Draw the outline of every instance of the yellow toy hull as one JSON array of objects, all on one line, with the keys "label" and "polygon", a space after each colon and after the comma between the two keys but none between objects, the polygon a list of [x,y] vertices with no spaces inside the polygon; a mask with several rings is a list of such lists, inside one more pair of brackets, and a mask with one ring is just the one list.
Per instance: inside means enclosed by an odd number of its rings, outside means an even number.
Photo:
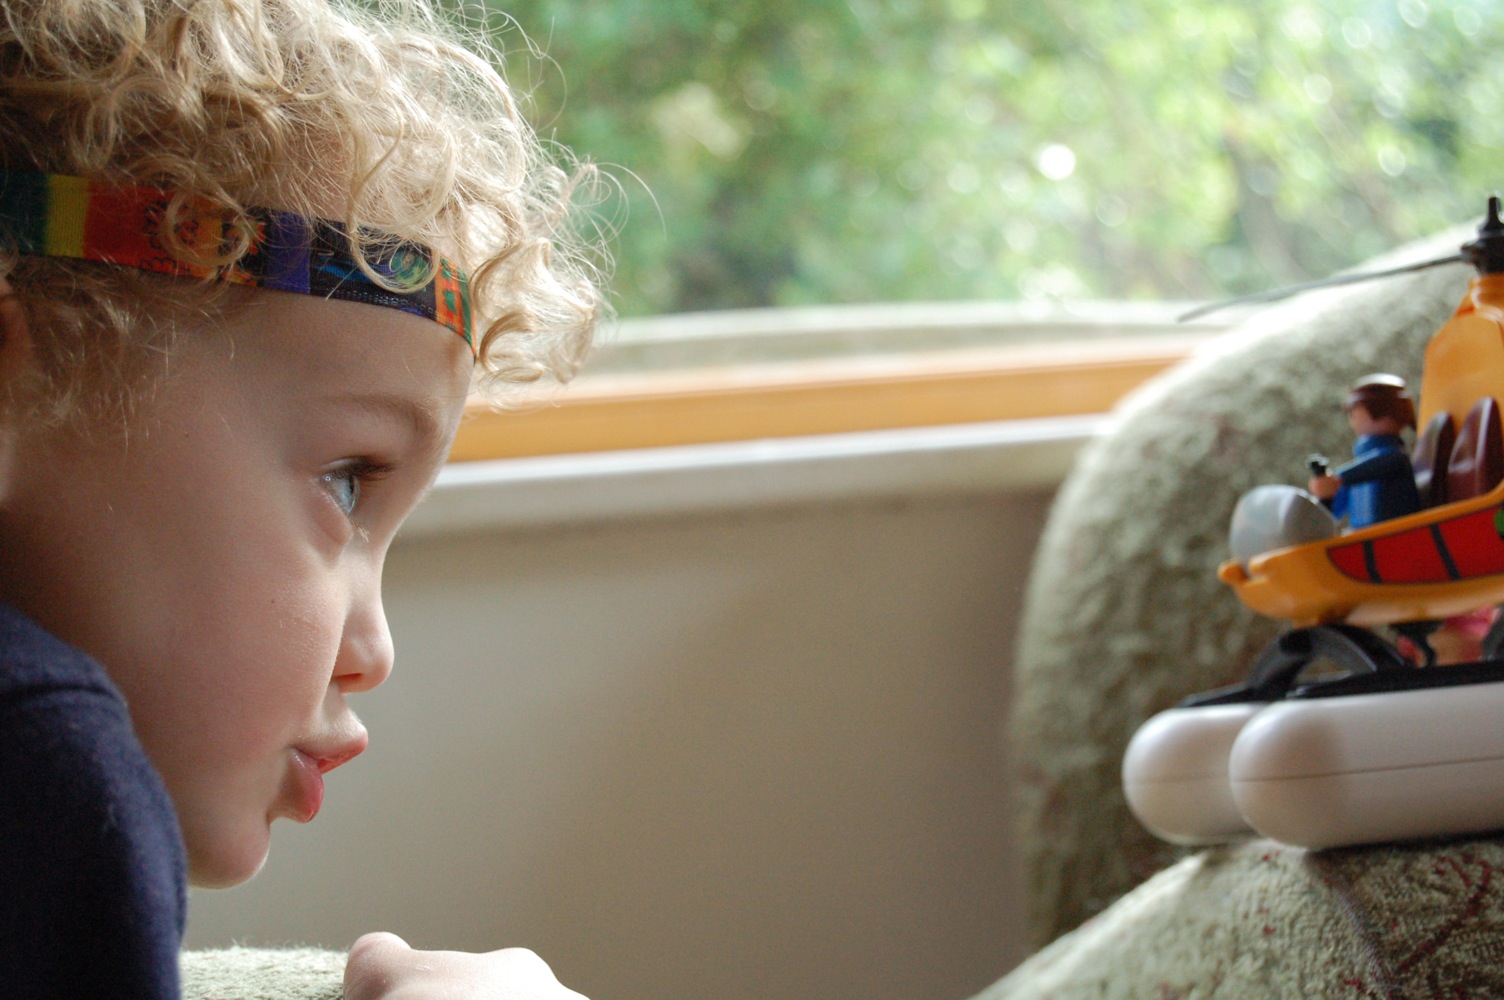
[{"label": "yellow toy hull", "polygon": [[1246,568],[1233,560],[1221,565],[1218,577],[1234,588],[1239,599],[1252,610],[1269,617],[1288,620],[1300,627],[1336,622],[1367,626],[1452,617],[1489,605],[1504,603],[1504,538],[1499,537],[1504,491],[1504,485],[1485,496],[1409,515],[1334,538],[1266,553],[1250,560]]}]

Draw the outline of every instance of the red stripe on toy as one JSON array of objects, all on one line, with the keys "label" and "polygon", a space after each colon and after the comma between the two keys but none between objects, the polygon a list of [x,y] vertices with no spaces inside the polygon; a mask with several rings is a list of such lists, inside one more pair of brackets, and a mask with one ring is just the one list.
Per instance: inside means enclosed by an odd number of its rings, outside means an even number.
[{"label": "red stripe on toy", "polygon": [[1441,526],[1441,531],[1461,577],[1466,578],[1504,573],[1504,544],[1494,523],[1497,508],[1490,508],[1444,522]]}]

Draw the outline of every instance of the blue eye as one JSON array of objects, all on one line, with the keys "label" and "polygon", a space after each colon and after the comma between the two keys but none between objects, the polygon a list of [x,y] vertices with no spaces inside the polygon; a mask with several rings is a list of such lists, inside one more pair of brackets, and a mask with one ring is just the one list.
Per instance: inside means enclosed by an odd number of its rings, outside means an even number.
[{"label": "blue eye", "polygon": [[366,488],[389,475],[395,469],[393,465],[362,459],[350,459],[343,464],[319,474],[320,483],[346,517],[352,520],[361,502]]},{"label": "blue eye", "polygon": [[347,517],[353,514],[360,500],[361,486],[361,469],[357,466],[349,466],[324,473],[320,479],[338,507]]}]

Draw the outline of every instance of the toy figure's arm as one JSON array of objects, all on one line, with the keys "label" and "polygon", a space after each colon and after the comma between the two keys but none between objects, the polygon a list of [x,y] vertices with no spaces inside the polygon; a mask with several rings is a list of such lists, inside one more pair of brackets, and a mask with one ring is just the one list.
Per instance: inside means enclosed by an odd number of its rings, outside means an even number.
[{"label": "toy figure's arm", "polygon": [[1334,475],[1344,485],[1349,485],[1405,476],[1413,476],[1413,468],[1409,458],[1403,451],[1395,450],[1352,461],[1335,470]]}]

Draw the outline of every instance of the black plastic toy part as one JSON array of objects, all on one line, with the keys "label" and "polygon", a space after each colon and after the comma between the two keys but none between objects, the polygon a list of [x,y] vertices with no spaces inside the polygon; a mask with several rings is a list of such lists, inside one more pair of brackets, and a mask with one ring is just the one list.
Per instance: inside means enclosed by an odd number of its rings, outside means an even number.
[{"label": "black plastic toy part", "polygon": [[1487,220],[1479,227],[1477,239],[1462,246],[1460,256],[1475,267],[1480,275],[1504,273],[1504,223],[1500,219],[1500,197],[1494,195],[1489,199]]},{"label": "black plastic toy part", "polygon": [[1366,629],[1342,624],[1333,624],[1291,630],[1278,636],[1261,652],[1245,682],[1190,697],[1180,703],[1179,708],[1250,702],[1271,702],[1284,699],[1290,692],[1301,673],[1314,663],[1325,660],[1352,675],[1418,671],[1391,646]]},{"label": "black plastic toy part", "polygon": [[1477,237],[1461,247],[1459,253],[1418,263],[1380,271],[1341,275],[1210,303],[1185,312],[1176,318],[1181,322],[1205,316],[1231,306],[1279,301],[1307,291],[1352,284],[1374,279],[1400,275],[1450,263],[1465,262],[1473,265],[1480,274],[1504,273],[1504,223],[1500,219],[1501,204],[1499,196],[1491,196],[1488,203],[1487,218],[1479,228]]},{"label": "black plastic toy part", "polygon": [[[1192,696],[1178,703],[1183,708],[1333,697],[1345,695],[1410,691],[1472,684],[1504,682],[1504,659],[1498,658],[1498,638],[1492,643],[1485,642],[1485,660],[1472,663],[1450,664],[1443,668],[1418,667],[1369,630],[1350,625],[1332,624],[1292,630],[1277,637],[1262,651],[1245,682]],[[1346,673],[1298,684],[1301,674],[1309,667],[1323,661]]]}]

